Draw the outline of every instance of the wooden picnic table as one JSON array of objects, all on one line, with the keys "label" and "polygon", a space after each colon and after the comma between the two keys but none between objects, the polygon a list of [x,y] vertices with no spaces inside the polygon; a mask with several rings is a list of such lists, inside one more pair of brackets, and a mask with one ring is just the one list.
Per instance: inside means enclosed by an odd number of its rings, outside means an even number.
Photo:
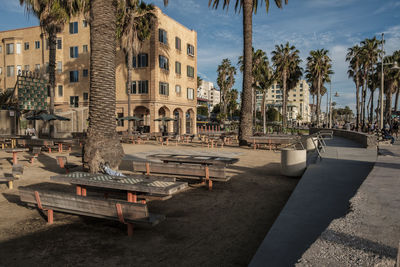
[{"label": "wooden picnic table", "polygon": [[64,175],[60,175],[51,177],[50,180],[69,183],[76,185],[77,193],[79,195],[86,195],[86,186],[88,186],[103,189],[114,189],[127,191],[128,202],[138,193],[153,194],[166,196],[177,193],[186,189],[188,185],[186,182],[176,182],[170,178],[154,177],[145,177],[142,175],[132,175],[125,177],[102,174],[92,174],[84,172],[75,172]]},{"label": "wooden picnic table", "polygon": [[164,162],[165,163],[171,162],[184,163],[199,164],[206,165],[224,165],[224,166],[238,162],[240,160],[237,158],[233,158],[216,156],[200,155],[195,155],[173,154],[167,154],[161,153],[159,154],[155,154],[147,156],[147,158],[154,159],[158,159]]},{"label": "wooden picnic table", "polygon": [[19,164],[18,163],[18,155],[17,157],[18,152],[26,152],[30,150],[27,148],[13,148],[11,149],[6,149],[5,151],[8,153],[12,153],[13,155],[13,165]]},{"label": "wooden picnic table", "polygon": [[270,150],[272,149],[272,145],[280,145],[289,144],[299,139],[299,137],[297,136],[287,136],[279,135],[273,136],[275,135],[272,135],[268,136],[255,136],[247,139],[247,143],[252,143],[254,147],[254,149],[256,149],[258,145],[265,144],[263,145],[268,145]]}]

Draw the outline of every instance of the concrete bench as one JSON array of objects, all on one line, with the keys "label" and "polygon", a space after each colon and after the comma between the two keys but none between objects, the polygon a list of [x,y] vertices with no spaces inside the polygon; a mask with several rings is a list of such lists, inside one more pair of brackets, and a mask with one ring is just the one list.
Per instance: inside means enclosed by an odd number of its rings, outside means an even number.
[{"label": "concrete bench", "polygon": [[80,196],[75,194],[56,190],[42,189],[37,189],[30,187],[20,187],[19,191],[21,201],[26,203],[31,206],[47,211],[47,219],[49,224],[53,224],[53,211],[57,211],[67,213],[111,220],[118,221],[122,223],[127,224],[128,234],[130,237],[133,233],[133,224],[140,224],[155,225],[166,218],[164,215],[158,215],[149,213],[148,208],[146,204],[130,202],[121,200],[109,199],[94,197]]}]

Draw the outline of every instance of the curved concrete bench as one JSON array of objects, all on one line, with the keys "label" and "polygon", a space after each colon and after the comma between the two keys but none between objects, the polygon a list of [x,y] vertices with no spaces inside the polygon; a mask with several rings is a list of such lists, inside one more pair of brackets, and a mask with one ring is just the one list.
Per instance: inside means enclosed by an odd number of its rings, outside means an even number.
[{"label": "curved concrete bench", "polygon": [[[377,137],[374,135],[364,133],[360,132],[343,130],[344,129],[328,129],[333,131],[333,135],[336,136],[342,137],[353,141],[358,143],[364,148],[368,148],[376,149],[377,145]],[[323,130],[328,130],[324,128],[310,128],[310,134],[312,134],[318,131]]]}]

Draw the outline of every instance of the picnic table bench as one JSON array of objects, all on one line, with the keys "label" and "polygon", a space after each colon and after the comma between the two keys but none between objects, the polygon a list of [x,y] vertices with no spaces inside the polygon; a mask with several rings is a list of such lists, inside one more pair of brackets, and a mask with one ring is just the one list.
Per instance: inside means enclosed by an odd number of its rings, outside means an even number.
[{"label": "picnic table bench", "polygon": [[214,156],[194,155],[168,154],[154,154],[147,157],[147,158],[160,160],[163,162],[153,162],[133,161],[132,164],[134,172],[140,172],[149,175],[154,173],[159,174],[178,176],[183,176],[184,178],[195,179],[202,179],[202,183],[199,185],[208,185],[209,190],[212,190],[213,181],[224,182],[229,181],[231,177],[226,175],[226,165],[238,162],[238,158],[231,158]]},{"label": "picnic table bench", "polygon": [[269,150],[272,150],[272,146],[275,146],[275,150],[276,149],[281,145],[287,145],[292,143],[299,138],[296,136],[263,136],[261,137],[252,137],[247,139],[247,143],[251,143],[255,151],[257,148],[261,148],[262,145],[269,148]]},{"label": "picnic table bench", "polygon": [[4,150],[8,153],[12,153],[13,155],[13,165],[19,164],[18,163],[18,153],[21,152],[25,152],[30,150],[27,148],[12,148],[10,149],[9,149]]},{"label": "picnic table bench", "polygon": [[[165,219],[165,215],[160,215],[149,213],[147,205],[143,203],[90,196],[79,195],[75,194],[69,190],[71,188],[62,188],[60,184],[55,188],[43,188],[40,184],[26,187],[20,187],[19,192],[21,201],[26,203],[30,206],[36,207],[41,210],[47,211],[47,219],[49,224],[53,224],[53,211],[57,211],[71,214],[87,216],[119,221],[122,223],[127,224],[128,236],[133,235],[133,224],[143,224],[154,225]],[[56,186],[53,183],[52,187]]]}]

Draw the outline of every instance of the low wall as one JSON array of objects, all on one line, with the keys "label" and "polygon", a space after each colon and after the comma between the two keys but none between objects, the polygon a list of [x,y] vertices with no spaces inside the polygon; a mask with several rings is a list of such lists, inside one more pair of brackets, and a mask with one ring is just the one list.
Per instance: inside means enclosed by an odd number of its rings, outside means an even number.
[{"label": "low wall", "polygon": [[344,129],[336,129],[316,128],[310,128],[310,134],[312,134],[320,130],[331,130],[333,131],[333,135],[336,136],[342,137],[353,141],[358,143],[364,147],[365,148],[367,148],[376,149],[377,145],[377,137],[374,135],[372,135],[360,132],[343,130]]}]

